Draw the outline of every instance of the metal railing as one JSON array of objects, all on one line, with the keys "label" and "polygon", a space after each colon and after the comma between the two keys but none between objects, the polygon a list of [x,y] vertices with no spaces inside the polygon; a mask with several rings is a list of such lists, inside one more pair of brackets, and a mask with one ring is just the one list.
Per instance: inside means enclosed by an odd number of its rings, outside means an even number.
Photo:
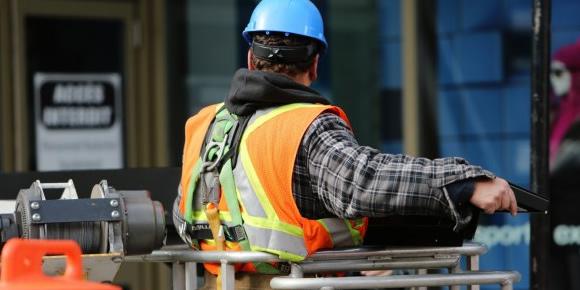
[{"label": "metal railing", "polygon": [[[270,286],[274,289],[354,289],[449,286],[453,289],[458,289],[459,285],[468,285],[470,289],[478,289],[477,285],[488,284],[498,284],[502,290],[513,289],[512,285],[520,280],[520,275],[516,272],[479,271],[479,257],[487,252],[487,248],[482,244],[474,243],[467,243],[459,247],[367,247],[322,251],[315,254],[300,263],[290,263],[290,276],[273,277]],[[173,290],[192,290],[198,288],[197,263],[213,262],[221,264],[222,289],[231,290],[235,289],[235,263],[256,262],[285,262],[274,255],[258,252],[193,251],[185,246],[165,247],[148,255],[124,257],[126,262],[171,262],[173,274]],[[304,274],[370,270],[380,269],[418,269],[421,274],[411,275],[396,275],[380,277],[344,277],[322,278],[304,278]],[[448,268],[449,274],[427,274],[423,269]],[[459,261],[461,256],[468,258],[465,271],[461,269]]]},{"label": "metal railing", "polygon": [[271,287],[274,289],[319,289],[323,290],[340,289],[364,289],[387,288],[425,287],[434,286],[470,285],[479,284],[499,284],[502,290],[508,290],[513,289],[512,285],[520,279],[519,273],[515,272],[464,272],[466,273],[442,274],[412,275],[398,275],[379,277],[348,277],[326,278],[306,278],[276,277],[271,280]]}]

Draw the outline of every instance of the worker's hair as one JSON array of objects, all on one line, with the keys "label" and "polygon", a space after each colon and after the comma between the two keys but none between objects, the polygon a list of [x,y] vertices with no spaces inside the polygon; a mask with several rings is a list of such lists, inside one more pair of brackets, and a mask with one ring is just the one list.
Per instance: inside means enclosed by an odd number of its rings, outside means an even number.
[{"label": "worker's hair", "polygon": [[[257,70],[280,73],[294,77],[302,73],[306,72],[312,63],[316,55],[316,52],[311,58],[304,62],[287,64],[283,63],[279,63],[267,60],[260,59],[252,55],[251,62]],[[273,46],[302,46],[314,43],[317,45],[316,41],[306,37],[292,35],[286,36],[280,33],[273,33],[267,34],[258,33],[253,35],[253,41],[264,45]]]}]

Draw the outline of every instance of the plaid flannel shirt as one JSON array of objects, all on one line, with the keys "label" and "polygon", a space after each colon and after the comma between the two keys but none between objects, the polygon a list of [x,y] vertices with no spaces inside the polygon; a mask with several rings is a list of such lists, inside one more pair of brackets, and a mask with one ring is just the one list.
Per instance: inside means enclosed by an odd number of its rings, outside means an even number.
[{"label": "plaid flannel shirt", "polygon": [[367,216],[372,217],[382,217],[392,215],[434,215],[451,217],[456,223],[456,229],[463,227],[471,220],[473,213],[470,207],[459,208],[451,201],[445,186],[459,180],[483,176],[494,178],[493,174],[477,166],[470,165],[467,161],[458,157],[434,159],[418,158],[405,155],[384,154],[370,147],[359,145],[347,124],[335,114],[324,113],[311,124],[304,136],[296,159],[293,177],[293,195],[300,212],[305,218],[316,219],[331,217],[352,218]]},{"label": "plaid flannel shirt", "polygon": [[[324,113],[311,124],[304,136],[295,163],[293,178],[293,195],[301,215],[306,218],[317,219],[332,217],[348,218],[365,217],[382,217],[392,215],[427,215],[446,216],[452,218],[456,223],[455,229],[460,229],[470,221],[473,215],[470,207],[457,207],[450,199],[445,186],[459,180],[483,176],[493,179],[494,175],[478,166],[469,165],[464,159],[455,157],[435,159],[418,158],[405,155],[384,154],[373,148],[359,145],[347,124],[335,114]],[[179,215],[178,206],[181,195],[181,189],[175,201],[173,211],[174,224],[179,228],[185,221]]]}]

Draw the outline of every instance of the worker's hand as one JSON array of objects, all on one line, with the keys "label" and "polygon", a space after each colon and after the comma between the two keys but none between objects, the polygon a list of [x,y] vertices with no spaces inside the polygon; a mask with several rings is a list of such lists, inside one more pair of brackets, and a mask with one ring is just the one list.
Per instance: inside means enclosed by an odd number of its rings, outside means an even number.
[{"label": "worker's hand", "polygon": [[517,202],[514,193],[508,183],[508,182],[501,178],[497,177],[494,179],[479,180],[475,182],[475,189],[470,201],[472,204],[481,209],[487,214],[491,214],[499,210],[509,210],[514,217],[517,213]]}]

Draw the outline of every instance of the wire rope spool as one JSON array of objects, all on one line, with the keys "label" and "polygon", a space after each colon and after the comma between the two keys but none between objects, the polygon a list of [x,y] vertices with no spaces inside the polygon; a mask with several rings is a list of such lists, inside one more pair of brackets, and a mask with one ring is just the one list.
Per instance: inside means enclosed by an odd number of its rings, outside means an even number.
[{"label": "wire rope spool", "polygon": [[[21,237],[27,239],[69,240],[73,240],[77,242],[84,253],[100,253],[100,239],[101,233],[100,226],[100,222],[82,221],[77,222],[55,223],[44,223],[40,224],[35,222],[44,218],[41,214],[35,212],[46,199],[40,182],[36,182],[28,189],[21,190],[18,195],[16,205],[16,212],[17,222],[20,226],[21,232]],[[64,195],[66,194],[67,199],[78,199],[75,191],[68,190]],[[67,186],[72,185],[72,182],[66,184]]]},{"label": "wire rope spool", "polygon": [[101,250],[101,226],[100,222],[80,222],[76,223],[64,223],[46,224],[46,235],[40,238],[51,240],[73,240],[77,242],[81,248],[83,253],[103,253]]},{"label": "wire rope spool", "polygon": [[[152,201],[147,191],[117,191],[104,181],[94,186],[89,199],[79,199],[72,181],[65,183],[41,183],[37,180],[30,188],[20,190],[16,202],[16,208],[13,218],[18,229],[18,236],[25,239],[74,240],[79,244],[83,252],[87,254],[113,252],[128,255],[145,254],[162,247],[165,241],[165,212],[161,203],[156,201]],[[47,200],[42,189],[64,189],[60,198]],[[3,243],[10,237],[2,237]]]},{"label": "wire rope spool", "polygon": [[32,215],[30,205],[32,201],[37,201],[42,199],[42,194],[33,187],[22,190],[19,193],[16,200],[16,211],[15,209],[16,224],[20,225],[20,234],[22,238],[29,239],[39,239],[41,235],[40,234],[41,226],[35,225],[32,224]]},{"label": "wire rope spool", "polygon": [[[99,252],[104,253],[109,252],[109,226],[107,222],[103,221],[100,224],[100,230],[101,232],[99,244],[100,244]],[[102,198],[106,198],[108,194],[105,192],[108,191],[108,186],[106,181],[101,181],[101,183],[95,185],[92,190],[90,197],[91,199]],[[122,248],[121,250],[115,252],[122,252]]]}]

